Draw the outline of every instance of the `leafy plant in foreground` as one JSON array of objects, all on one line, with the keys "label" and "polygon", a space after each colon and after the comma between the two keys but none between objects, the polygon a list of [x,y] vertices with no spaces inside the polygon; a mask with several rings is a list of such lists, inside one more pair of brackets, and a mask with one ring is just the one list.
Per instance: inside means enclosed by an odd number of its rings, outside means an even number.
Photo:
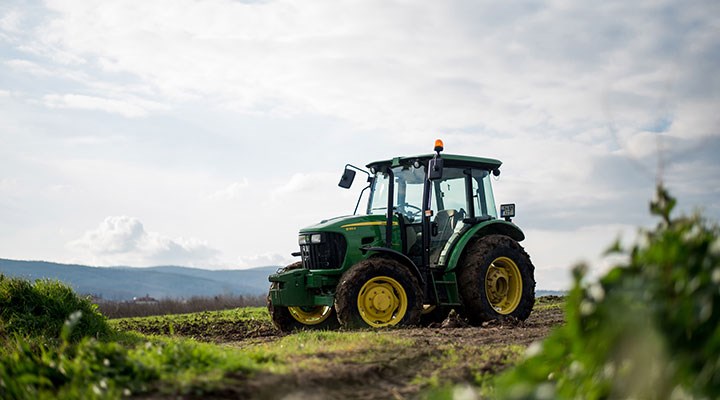
[{"label": "leafy plant in foreground", "polygon": [[102,336],[108,334],[109,330],[105,317],[98,312],[97,306],[91,303],[88,299],[79,297],[71,288],[57,281],[49,280],[37,280],[33,282],[17,278],[10,278],[0,274],[0,331],[9,334],[16,333],[21,335],[36,336],[43,336],[47,338],[59,338],[65,324],[73,313],[80,312],[73,325],[73,329],[68,331],[68,340],[77,341],[86,336]]},{"label": "leafy plant in foreground", "polygon": [[574,285],[567,299],[566,323],[540,345],[531,347],[528,358],[497,381],[496,393],[501,398],[689,398],[720,398],[720,228],[697,215],[672,218],[671,212],[677,202],[660,186],[655,201],[651,203],[651,213],[662,218],[655,230],[641,231],[641,241],[628,250],[616,243],[609,252],[627,255],[628,261],[612,269],[596,283],[583,285],[584,267],[574,269]]},{"label": "leafy plant in foreground", "polygon": [[247,354],[193,341],[158,337],[148,338],[129,333],[118,332],[108,327],[105,319],[88,300],[77,296],[69,287],[53,281],[39,280],[33,283],[20,279],[10,279],[0,275],[0,399],[68,398],[103,399],[150,393],[171,394],[199,393],[212,388],[228,374],[242,376],[258,368],[258,362]]},{"label": "leafy plant in foreground", "polygon": [[92,338],[85,338],[77,343],[62,342],[59,346],[49,345],[41,338],[26,338],[16,337],[5,343],[5,347],[0,354],[0,398],[14,399],[45,398],[115,398],[147,389],[145,383],[158,378],[156,372],[128,356],[127,350],[118,343],[107,343],[98,341]]}]

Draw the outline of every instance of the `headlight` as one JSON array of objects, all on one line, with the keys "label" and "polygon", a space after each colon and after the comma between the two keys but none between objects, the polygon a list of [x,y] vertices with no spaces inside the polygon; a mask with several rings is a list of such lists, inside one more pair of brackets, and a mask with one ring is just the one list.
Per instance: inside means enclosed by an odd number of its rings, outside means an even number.
[{"label": "headlight", "polygon": [[317,234],[305,235],[300,235],[298,241],[299,245],[312,244],[317,244],[322,243],[322,234],[320,233],[315,233]]}]

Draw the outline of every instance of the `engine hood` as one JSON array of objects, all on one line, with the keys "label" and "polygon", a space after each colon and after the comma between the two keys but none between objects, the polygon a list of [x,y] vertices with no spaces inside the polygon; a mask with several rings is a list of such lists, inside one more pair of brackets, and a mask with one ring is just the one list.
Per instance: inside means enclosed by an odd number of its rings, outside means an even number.
[{"label": "engine hood", "polygon": [[349,216],[343,216],[321,221],[320,223],[306,227],[300,230],[300,234],[303,234],[319,232],[333,232],[344,233],[349,231],[353,231],[361,227],[371,227],[382,228],[386,223],[386,217],[383,215],[351,215]]}]

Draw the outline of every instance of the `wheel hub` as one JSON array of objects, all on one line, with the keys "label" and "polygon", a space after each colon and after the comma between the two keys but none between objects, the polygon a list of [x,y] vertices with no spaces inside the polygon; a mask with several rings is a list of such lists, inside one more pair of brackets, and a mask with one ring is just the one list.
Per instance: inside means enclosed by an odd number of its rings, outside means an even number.
[{"label": "wheel hub", "polygon": [[508,290],[508,279],[507,272],[504,268],[499,268],[493,264],[491,264],[487,278],[488,294],[489,300],[493,303],[500,302],[503,298],[507,296]]},{"label": "wheel hub", "polygon": [[384,286],[373,289],[369,298],[372,304],[371,308],[380,313],[386,313],[390,309],[398,302],[397,298],[387,287]]},{"label": "wheel hub", "polygon": [[485,285],[486,297],[495,311],[501,314],[510,314],[516,309],[520,302],[522,294],[522,281],[519,269],[514,261],[506,257],[498,257],[489,266],[486,274]]},{"label": "wheel hub", "polygon": [[400,284],[392,278],[386,277],[375,277],[366,282],[361,289],[358,295],[358,309],[363,320],[373,327],[379,327],[397,324],[403,317],[407,309],[407,297],[404,290]]}]

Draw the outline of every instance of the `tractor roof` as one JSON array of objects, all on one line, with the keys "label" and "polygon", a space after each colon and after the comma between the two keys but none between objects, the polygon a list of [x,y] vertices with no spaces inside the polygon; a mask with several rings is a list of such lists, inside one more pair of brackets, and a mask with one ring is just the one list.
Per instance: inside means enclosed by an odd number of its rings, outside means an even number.
[{"label": "tractor roof", "polygon": [[[444,161],[446,167],[467,167],[491,170],[499,168],[502,163],[500,160],[488,158],[449,154],[441,154],[440,156]],[[392,167],[411,164],[416,160],[426,161],[435,157],[435,153],[413,156],[397,157],[392,159],[372,162],[366,165],[369,168],[384,166],[390,166]]]}]

